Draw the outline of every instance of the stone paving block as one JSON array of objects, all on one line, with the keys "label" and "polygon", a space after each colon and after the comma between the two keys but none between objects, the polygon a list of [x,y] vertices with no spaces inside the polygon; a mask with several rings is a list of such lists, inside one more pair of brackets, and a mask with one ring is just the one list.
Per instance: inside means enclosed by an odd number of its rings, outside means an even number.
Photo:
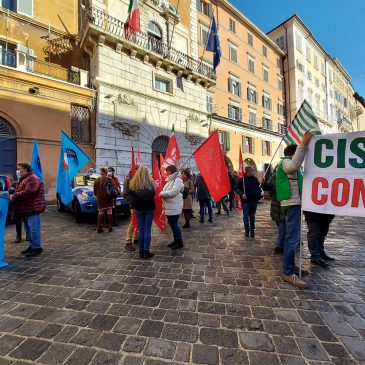
[{"label": "stone paving block", "polygon": [[72,343],[85,346],[94,346],[97,342],[98,338],[101,336],[101,332],[89,329],[81,329],[75,336],[71,338],[70,343]]},{"label": "stone paving block", "polygon": [[38,359],[51,345],[51,342],[43,340],[37,339],[27,339],[18,346],[18,347],[9,354],[9,356],[18,359],[34,361]]},{"label": "stone paving block", "polygon": [[200,326],[209,327],[220,327],[220,320],[219,316],[200,313],[198,315],[198,322]]},{"label": "stone paving block", "polygon": [[239,334],[241,346],[247,349],[254,350],[258,350],[272,352],[275,350],[271,340],[269,336],[267,334],[261,333],[247,332],[243,332]]},{"label": "stone paving block", "polygon": [[341,344],[335,343],[328,343],[322,342],[322,344],[324,348],[330,356],[337,358],[348,358],[350,357],[348,352],[346,350]]},{"label": "stone paving block", "polygon": [[270,321],[264,320],[263,323],[265,331],[269,333],[270,334],[274,334],[286,336],[291,336],[293,333],[289,325],[285,322],[274,321]]},{"label": "stone paving block", "polygon": [[274,310],[277,320],[281,321],[294,322],[300,322],[302,321],[300,316],[297,311],[293,310],[285,309],[279,309],[275,308]]},{"label": "stone paving block", "polygon": [[322,313],[322,315],[324,319],[328,326],[332,329],[335,334],[342,336],[348,336],[357,337],[358,334],[352,329],[348,323],[344,321],[344,320],[339,314],[333,313],[329,313],[325,312],[327,313]]},{"label": "stone paving block", "polygon": [[334,335],[327,326],[311,326],[311,329],[318,339],[322,341],[329,342],[338,342],[337,338]]},{"label": "stone paving block", "polygon": [[162,334],[162,338],[169,339],[167,340],[179,341],[195,343],[197,341],[198,337],[198,329],[195,327],[185,325],[169,324],[165,324]]},{"label": "stone paving block", "polygon": [[147,343],[144,350],[144,354],[148,356],[160,357],[161,358],[167,359],[171,359],[174,357],[176,346],[173,342],[167,341],[166,340],[150,338],[147,342]]},{"label": "stone paving block", "polygon": [[84,348],[77,348],[70,356],[66,361],[64,364],[67,365],[89,365],[94,356],[96,352],[94,349]]},{"label": "stone paving block", "polygon": [[145,357],[140,357],[128,355],[123,358],[121,365],[142,365],[145,359]]},{"label": "stone paving block", "polygon": [[132,318],[123,317],[118,320],[113,329],[113,332],[128,334],[136,334],[142,322],[141,320]]},{"label": "stone paving block", "polygon": [[185,324],[196,325],[198,322],[198,314],[196,313],[185,312],[181,312],[179,318],[179,323]]},{"label": "stone paving block", "polygon": [[365,320],[360,317],[361,316],[354,315],[352,316],[344,316],[345,321],[350,324],[350,325],[353,329],[360,330],[365,330]]},{"label": "stone paving block", "polygon": [[220,365],[247,365],[249,364],[248,360],[248,356],[246,352],[236,349],[232,349],[222,348],[224,349],[220,349]]},{"label": "stone paving block", "polygon": [[298,338],[297,341],[300,349],[302,353],[305,357],[309,359],[322,360],[328,360],[328,357],[325,351],[319,341],[315,339]]},{"label": "stone paving block", "polygon": [[365,349],[364,342],[363,338],[362,340],[346,337],[341,337],[341,340],[343,343],[349,350],[355,358],[356,359],[361,361],[365,361]]},{"label": "stone paving block", "polygon": [[14,364],[13,360],[5,359],[5,358],[0,356],[0,364],[3,365],[9,365]]},{"label": "stone paving block", "polygon": [[131,308],[131,306],[123,304],[112,304],[108,309],[107,314],[119,316],[126,316],[130,310]]},{"label": "stone paving block", "polygon": [[219,365],[219,355],[218,348],[213,346],[202,345],[198,344],[194,344],[193,346],[192,357],[192,361],[195,365],[196,364]]},{"label": "stone paving block", "polygon": [[13,309],[8,313],[10,316],[17,317],[22,317],[27,318],[39,309],[39,306],[22,304],[19,304],[18,306]]},{"label": "stone paving block", "polygon": [[280,361],[278,355],[266,352],[251,351],[248,353],[250,364],[265,364],[276,365],[280,365]]},{"label": "stone paving block", "polygon": [[40,331],[37,335],[37,337],[43,338],[46,339],[51,339],[53,338],[62,330],[63,326],[58,324],[47,324],[44,328],[44,329]]},{"label": "stone paving block", "polygon": [[127,336],[114,333],[104,332],[98,340],[95,346],[101,348],[108,350],[115,351],[119,351],[123,342],[124,342],[126,337]]},{"label": "stone paving block", "polygon": [[146,339],[141,337],[128,337],[125,342],[123,347],[123,351],[130,352],[134,352],[138,353],[142,352],[146,342]]},{"label": "stone paving block", "polygon": [[15,336],[6,334],[0,338],[0,355],[6,355],[12,350],[20,344],[24,339],[23,337]]},{"label": "stone paving block", "polygon": [[46,323],[40,321],[26,320],[26,322],[15,330],[13,333],[19,335],[28,337],[33,336],[35,337],[40,332],[46,327]]},{"label": "stone paving block", "polygon": [[159,338],[161,335],[162,330],[164,325],[162,322],[156,321],[147,320],[142,323],[142,324],[138,332],[138,335],[148,337],[154,337]]},{"label": "stone paving block", "polygon": [[223,315],[226,313],[225,310],[225,305],[223,304],[214,303],[204,302],[198,302],[198,312],[213,314],[219,314]]},{"label": "stone paving block", "polygon": [[299,314],[303,321],[308,324],[325,325],[324,321],[318,313],[314,311],[298,311]]},{"label": "stone paving block", "polygon": [[108,352],[97,352],[90,364],[91,365],[110,365],[119,364],[120,358],[121,360],[121,355],[119,354],[112,353]]},{"label": "stone paving block", "polygon": [[238,344],[237,333],[234,331],[220,329],[208,328],[201,328],[199,338],[202,343],[208,345],[213,345],[225,347],[237,348]]},{"label": "stone paving block", "polygon": [[315,336],[308,325],[300,323],[291,323],[289,324],[292,330],[297,337],[313,338]]},{"label": "stone paving block", "polygon": [[70,345],[57,343],[53,343],[48,349],[39,360],[40,363],[50,364],[54,364],[55,365],[63,363],[70,355],[70,354],[74,351],[75,347]]},{"label": "stone paving block", "polygon": [[16,318],[10,318],[4,321],[5,322],[0,323],[0,332],[12,332],[19,327],[25,323],[25,321],[24,319]]},{"label": "stone paving block", "polygon": [[78,327],[72,326],[65,326],[61,331],[54,339],[55,341],[60,342],[68,342],[78,331],[79,330]]},{"label": "stone paving block", "polygon": [[274,344],[275,350],[275,352],[283,354],[286,354],[300,356],[301,354],[297,345],[294,339],[295,338],[290,337],[278,336],[272,336],[272,340]]},{"label": "stone paving block", "polygon": [[191,347],[191,345],[186,343],[184,343],[180,342],[182,343],[177,343],[176,347],[175,356],[175,360],[177,361],[181,361],[187,363],[190,361]]},{"label": "stone paving block", "polygon": [[100,331],[108,331],[112,329],[117,321],[118,321],[118,317],[117,316],[105,315],[96,315],[92,320],[89,325],[90,328]]},{"label": "stone paving block", "polygon": [[151,308],[135,306],[132,306],[128,314],[128,317],[138,318],[143,319],[149,319],[153,311],[153,309]]},{"label": "stone paving block", "polygon": [[288,355],[279,355],[282,365],[306,365],[306,362],[304,358],[302,357],[296,357]]}]

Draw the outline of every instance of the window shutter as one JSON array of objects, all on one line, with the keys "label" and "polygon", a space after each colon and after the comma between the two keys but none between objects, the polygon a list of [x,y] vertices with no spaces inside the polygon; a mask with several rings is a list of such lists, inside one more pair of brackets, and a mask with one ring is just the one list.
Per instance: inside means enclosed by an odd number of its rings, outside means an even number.
[{"label": "window shutter", "polygon": [[231,119],[233,119],[233,110],[231,105],[228,105],[228,117]]},{"label": "window shutter", "polygon": [[238,83],[238,96],[242,97],[240,96],[242,96],[241,83]]},{"label": "window shutter", "polygon": [[17,12],[27,16],[29,17],[33,17],[33,0],[17,0]]},{"label": "window shutter", "polygon": [[242,149],[243,153],[247,153],[246,138],[245,136],[242,136],[242,144],[243,148]]},{"label": "window shutter", "polygon": [[254,156],[255,152],[255,138],[253,138],[251,139],[252,143],[252,153]]},{"label": "window shutter", "polygon": [[230,78],[228,78],[228,90],[231,94],[232,90],[232,79]]},{"label": "window shutter", "polygon": [[212,4],[209,3],[208,6],[208,15],[210,18],[213,14],[213,8]]},{"label": "window shutter", "polygon": [[256,90],[254,93],[254,99],[256,105],[258,102],[258,94]]},{"label": "window shutter", "polygon": [[250,97],[250,90],[251,89],[247,88],[247,100],[251,100]]},{"label": "window shutter", "polygon": [[239,113],[238,117],[239,121],[242,121],[243,117],[242,119],[243,115],[242,108],[239,108]]},{"label": "window shutter", "polygon": [[265,144],[263,140],[261,140],[262,148],[262,155],[265,156],[265,149],[264,151],[265,147],[264,149],[265,145]]},{"label": "window shutter", "polygon": [[265,104],[265,97],[263,94],[262,99],[262,105],[264,108]]},{"label": "window shutter", "polygon": [[225,132],[225,138],[226,146],[226,150],[229,151],[230,149],[230,134],[229,132]]}]

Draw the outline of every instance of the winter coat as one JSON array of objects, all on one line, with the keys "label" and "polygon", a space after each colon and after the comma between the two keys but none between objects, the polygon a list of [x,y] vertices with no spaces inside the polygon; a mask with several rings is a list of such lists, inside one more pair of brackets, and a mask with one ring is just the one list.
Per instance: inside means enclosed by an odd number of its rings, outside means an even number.
[{"label": "winter coat", "polygon": [[269,191],[271,198],[271,204],[270,215],[273,221],[279,222],[285,220],[285,214],[282,208],[280,203],[277,199],[276,188],[276,172],[274,172],[267,182],[263,183],[261,187],[266,191]]},{"label": "winter coat", "polygon": [[150,211],[155,209],[156,207],[154,199],[155,195],[155,190],[151,189],[146,189],[142,190],[138,190],[136,191],[130,190],[131,202],[132,200],[131,207],[132,209],[138,211]]},{"label": "winter coat", "polygon": [[183,205],[183,197],[182,193],[184,186],[181,176],[180,172],[177,172],[167,177],[165,186],[164,186],[163,190],[160,194],[160,196],[163,200],[163,206],[164,214],[167,216],[180,215],[182,211]]},{"label": "winter coat", "polygon": [[209,200],[210,198],[210,194],[208,188],[202,175],[200,174],[198,174],[196,179],[195,186],[197,189],[197,199],[200,200]]},{"label": "winter coat", "polygon": [[305,220],[308,222],[327,223],[331,223],[335,216],[333,215],[321,213],[311,212],[304,211]]},{"label": "winter coat", "polygon": [[189,192],[186,198],[184,199],[183,200],[183,209],[192,209],[193,205],[193,201],[192,196],[194,189],[193,182],[190,180],[188,180],[184,182],[184,186],[188,187],[189,188]]},{"label": "winter coat", "polygon": [[101,175],[103,176],[98,177],[95,182],[94,185],[94,195],[96,196],[97,202],[97,209],[105,209],[112,208],[113,206],[113,197],[109,196],[107,193],[107,183],[109,182],[113,184],[113,182],[111,178]]},{"label": "winter coat", "polygon": [[[241,197],[241,201],[242,203],[246,201],[258,201],[261,197],[261,191],[259,183],[257,178],[253,175],[249,177],[245,175],[244,178],[239,178],[238,183],[237,181],[235,192]],[[242,194],[246,194],[247,199],[242,199]]]},{"label": "winter coat", "polygon": [[43,184],[39,178],[32,172],[29,172],[28,174],[20,179],[18,184],[17,184],[15,192],[12,197],[14,204],[15,215],[18,217],[25,217],[33,215],[40,214],[44,212],[46,207],[45,200]]}]

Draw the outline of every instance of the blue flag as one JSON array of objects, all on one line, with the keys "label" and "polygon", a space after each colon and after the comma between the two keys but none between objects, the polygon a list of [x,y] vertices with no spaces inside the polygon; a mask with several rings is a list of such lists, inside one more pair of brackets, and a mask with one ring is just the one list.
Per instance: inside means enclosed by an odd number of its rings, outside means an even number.
[{"label": "blue flag", "polygon": [[8,209],[9,201],[8,197],[4,197],[0,196],[0,268],[8,265],[7,264],[7,263],[3,261],[4,257],[4,243],[5,227]]},{"label": "blue flag", "polygon": [[43,183],[44,181],[44,180],[41,163],[40,159],[40,155],[38,145],[37,140],[35,137],[34,141],[32,157],[31,164],[32,169],[35,175],[39,177],[40,178]]},{"label": "blue flag", "polygon": [[61,145],[56,184],[56,190],[63,204],[67,204],[73,199],[71,181],[82,168],[87,164],[90,159],[62,130],[61,135]]},{"label": "blue flag", "polygon": [[207,51],[213,52],[213,67],[214,71],[215,71],[220,62],[220,59],[222,55],[219,38],[217,24],[214,16],[213,14],[212,24],[210,32],[207,43],[206,48]]}]

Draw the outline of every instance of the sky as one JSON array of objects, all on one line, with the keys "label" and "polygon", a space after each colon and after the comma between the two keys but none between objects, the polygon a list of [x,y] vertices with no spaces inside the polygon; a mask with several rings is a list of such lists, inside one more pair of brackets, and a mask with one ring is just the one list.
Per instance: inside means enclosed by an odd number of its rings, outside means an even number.
[{"label": "sky", "polygon": [[266,33],[296,13],[305,23],[317,40],[330,55],[339,59],[341,63],[352,78],[352,83],[356,91],[365,98],[365,0],[228,0],[264,32]]}]

